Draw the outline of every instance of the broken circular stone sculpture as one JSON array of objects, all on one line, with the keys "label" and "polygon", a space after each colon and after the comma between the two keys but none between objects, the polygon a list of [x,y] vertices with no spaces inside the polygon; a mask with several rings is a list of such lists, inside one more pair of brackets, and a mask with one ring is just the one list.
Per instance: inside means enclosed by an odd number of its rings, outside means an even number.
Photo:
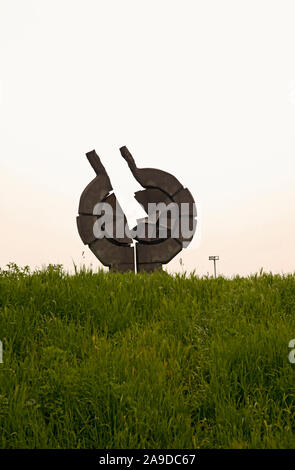
[{"label": "broken circular stone sculpture", "polygon": [[[171,261],[182,249],[187,247],[192,239],[196,229],[196,211],[194,199],[189,191],[171,174],[161,170],[152,168],[137,168],[133,158],[127,147],[121,147],[120,151],[122,156],[126,161],[134,177],[145,190],[136,192],[134,197],[142,206],[148,215],[146,218],[137,220],[137,226],[130,232],[126,218],[116,198],[108,175],[94,149],[86,154],[88,160],[97,175],[87,186],[82,193],[80,199],[77,221],[78,230],[83,243],[88,245],[90,249],[102,264],[114,271],[127,272],[125,271],[150,272],[162,269],[162,265]],[[96,235],[94,227],[102,215],[95,212],[99,204],[108,204],[112,211],[111,229],[109,234],[107,230],[102,237]],[[163,219],[162,215],[165,211],[159,211],[151,215],[148,207],[154,207],[156,204],[168,209]],[[180,220],[185,221],[191,232],[182,234]],[[120,222],[127,229],[118,236],[115,229]],[[169,207],[176,208],[176,217],[169,211]],[[135,240],[135,251],[132,245]],[[173,230],[177,226],[179,230]]]}]

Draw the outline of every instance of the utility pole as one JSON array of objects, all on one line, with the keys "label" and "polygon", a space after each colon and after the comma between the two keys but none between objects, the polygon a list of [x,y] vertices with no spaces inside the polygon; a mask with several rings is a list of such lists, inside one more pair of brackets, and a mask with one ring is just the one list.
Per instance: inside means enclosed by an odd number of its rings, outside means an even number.
[{"label": "utility pole", "polygon": [[214,262],[214,276],[216,279],[216,261],[219,260],[219,256],[209,256],[209,260],[213,260]]}]

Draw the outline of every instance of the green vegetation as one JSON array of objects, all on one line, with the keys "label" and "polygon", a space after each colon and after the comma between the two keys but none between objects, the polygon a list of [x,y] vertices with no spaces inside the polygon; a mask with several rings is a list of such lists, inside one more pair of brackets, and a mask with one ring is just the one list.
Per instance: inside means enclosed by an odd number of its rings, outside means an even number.
[{"label": "green vegetation", "polygon": [[0,339],[3,343],[3,362],[0,366],[0,448],[291,448],[295,448],[295,366],[288,361],[288,342],[295,337],[295,274],[282,276],[262,273],[248,278],[217,279],[180,275],[171,277],[166,273],[143,274],[95,273],[85,270],[69,276],[59,265],[33,272],[10,263],[8,269],[0,271]]}]

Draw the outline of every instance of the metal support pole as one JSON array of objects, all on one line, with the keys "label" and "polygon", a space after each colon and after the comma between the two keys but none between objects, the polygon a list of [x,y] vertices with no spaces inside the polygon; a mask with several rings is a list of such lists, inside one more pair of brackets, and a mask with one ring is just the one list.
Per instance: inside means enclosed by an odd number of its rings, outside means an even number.
[{"label": "metal support pole", "polygon": [[209,256],[209,260],[213,260],[214,264],[214,278],[216,278],[216,261],[219,260],[219,256]]}]

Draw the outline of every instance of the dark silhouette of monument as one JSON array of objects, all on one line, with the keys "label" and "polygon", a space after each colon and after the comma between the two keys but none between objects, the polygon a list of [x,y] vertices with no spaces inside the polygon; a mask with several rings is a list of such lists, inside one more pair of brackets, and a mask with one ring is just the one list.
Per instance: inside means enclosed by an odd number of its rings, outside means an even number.
[{"label": "dark silhouette of monument", "polygon": [[[162,269],[162,265],[172,260],[182,249],[188,245],[193,237],[196,227],[196,210],[194,200],[190,192],[171,174],[161,170],[150,168],[137,168],[133,158],[127,147],[122,147],[120,151],[122,156],[126,161],[134,177],[144,189],[135,193],[135,198],[142,206],[149,216],[143,219],[137,220],[138,225],[130,232],[126,218],[117,200],[107,173],[94,149],[86,155],[95,172],[96,176],[84,190],[80,198],[79,209],[79,215],[77,219],[78,230],[83,243],[88,245],[91,250],[101,263],[114,271],[134,271],[136,262],[137,272],[145,271],[149,272]],[[112,210],[111,220],[103,225],[105,232],[102,238],[96,236],[94,226],[104,214],[96,214],[95,209],[101,203],[104,208],[106,203]],[[151,215],[149,210],[150,204],[161,205],[162,210],[157,210]],[[188,234],[181,231],[180,221],[186,223],[190,230]],[[120,224],[126,228],[125,232],[118,235],[116,228]],[[136,243],[136,255],[132,244],[134,239]],[[107,225],[112,229],[108,234]],[[174,208],[170,212],[169,207]],[[132,232],[135,234],[132,239]]]}]

